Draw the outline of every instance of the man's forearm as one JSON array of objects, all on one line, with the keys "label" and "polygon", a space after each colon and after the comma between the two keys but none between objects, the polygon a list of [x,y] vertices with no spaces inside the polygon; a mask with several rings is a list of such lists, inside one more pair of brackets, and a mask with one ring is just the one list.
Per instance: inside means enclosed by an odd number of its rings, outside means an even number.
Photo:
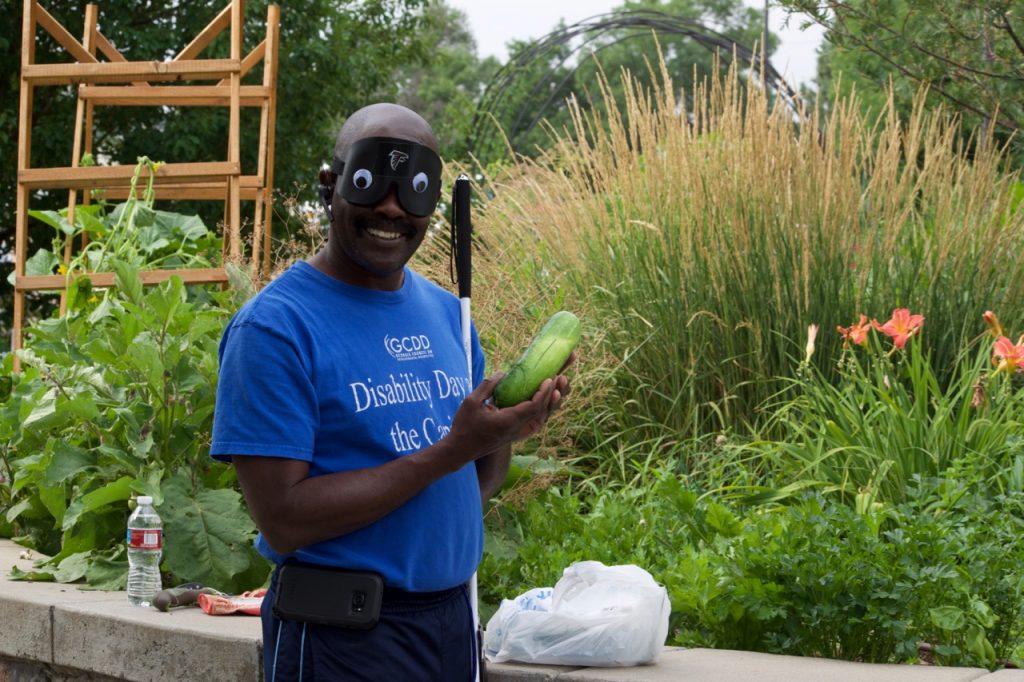
[{"label": "man's forearm", "polygon": [[496,494],[503,484],[509,468],[511,455],[511,445],[505,445],[476,461],[477,474],[481,492],[481,499],[484,504]]},{"label": "man's forearm", "polygon": [[300,461],[258,457],[233,457],[243,492],[256,522],[268,543],[278,552],[287,554],[301,547],[355,531],[371,524],[405,503],[432,482],[454,470],[452,465],[433,455],[433,451],[447,447],[442,441],[429,448],[373,468],[348,471],[313,477],[308,476],[308,464]]}]

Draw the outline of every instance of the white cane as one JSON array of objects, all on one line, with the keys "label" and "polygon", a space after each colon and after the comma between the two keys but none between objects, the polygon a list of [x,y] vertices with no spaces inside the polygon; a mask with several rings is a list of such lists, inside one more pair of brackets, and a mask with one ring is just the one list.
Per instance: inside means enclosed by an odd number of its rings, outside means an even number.
[{"label": "white cane", "polygon": [[[455,261],[456,276],[460,301],[461,336],[467,365],[469,388],[473,388],[473,370],[471,332],[471,290],[472,268],[471,258],[472,240],[472,226],[470,218],[470,180],[466,175],[460,175],[455,181],[452,203],[452,228],[454,233]],[[482,659],[481,633],[478,606],[478,588],[477,573],[474,572],[470,582],[470,600],[473,623],[475,674],[475,682],[480,682]]]}]

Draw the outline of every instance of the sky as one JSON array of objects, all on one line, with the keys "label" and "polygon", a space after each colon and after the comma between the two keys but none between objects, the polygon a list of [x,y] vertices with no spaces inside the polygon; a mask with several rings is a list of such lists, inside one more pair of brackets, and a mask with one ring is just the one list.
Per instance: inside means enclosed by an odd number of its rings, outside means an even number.
[{"label": "sky", "polygon": [[[494,56],[503,62],[507,59],[506,43],[512,39],[526,40],[543,37],[555,27],[561,18],[569,25],[584,19],[606,13],[621,4],[621,0],[520,0],[510,1],[480,0],[448,0],[448,4],[461,10],[467,15],[471,30],[477,42],[477,52],[480,57]],[[770,27],[783,41],[771,60],[772,64],[794,87],[803,84],[812,85],[815,73],[818,47],[822,38],[822,29],[815,25],[803,31],[799,29],[800,21],[795,17],[790,20],[790,28],[782,28],[787,16],[781,9],[769,7]],[[760,9],[764,7],[763,0],[744,0],[745,4]]]}]

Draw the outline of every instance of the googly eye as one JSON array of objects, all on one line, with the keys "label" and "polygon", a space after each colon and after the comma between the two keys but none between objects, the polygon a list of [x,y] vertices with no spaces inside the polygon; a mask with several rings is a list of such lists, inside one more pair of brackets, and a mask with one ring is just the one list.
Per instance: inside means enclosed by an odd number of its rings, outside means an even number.
[{"label": "googly eye", "polygon": [[426,191],[429,185],[429,179],[425,172],[420,172],[413,177],[412,182],[412,187],[416,193],[422,193]]},{"label": "googly eye", "polygon": [[354,187],[359,190],[366,190],[373,184],[373,176],[370,170],[363,168],[365,169],[359,169],[353,174],[352,181]]}]

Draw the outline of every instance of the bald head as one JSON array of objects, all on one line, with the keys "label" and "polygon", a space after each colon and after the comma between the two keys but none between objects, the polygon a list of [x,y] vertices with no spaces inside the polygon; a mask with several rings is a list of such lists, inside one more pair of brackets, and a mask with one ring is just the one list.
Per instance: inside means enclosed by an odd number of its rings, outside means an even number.
[{"label": "bald head", "polygon": [[344,159],[350,146],[355,142],[366,137],[393,137],[417,142],[431,148],[435,153],[439,152],[437,141],[431,127],[420,115],[405,107],[391,103],[378,103],[363,107],[348,117],[338,134],[333,156],[337,159]]}]

